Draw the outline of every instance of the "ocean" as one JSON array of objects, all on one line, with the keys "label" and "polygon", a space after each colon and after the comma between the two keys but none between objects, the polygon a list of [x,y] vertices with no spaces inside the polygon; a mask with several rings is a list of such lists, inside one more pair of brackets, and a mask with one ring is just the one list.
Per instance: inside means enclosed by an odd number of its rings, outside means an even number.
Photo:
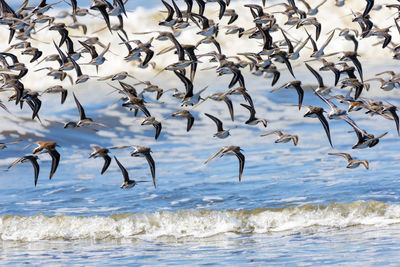
[{"label": "ocean", "polygon": [[[121,105],[120,95],[109,85],[118,86],[116,81],[96,81],[96,77],[81,85],[73,85],[66,79],[61,84],[69,90],[66,102],[61,106],[59,94],[41,94],[42,106],[39,113],[42,123],[31,119],[31,111],[25,104],[22,110],[12,102],[6,102],[11,92],[1,91],[0,98],[12,114],[0,110],[0,142],[23,141],[0,151],[0,169],[5,171],[14,160],[32,152],[26,145],[39,140],[56,141],[62,158],[53,179],[48,179],[51,166],[51,157],[41,153],[39,181],[35,188],[31,163],[18,164],[7,171],[0,172],[0,264],[5,265],[193,265],[276,265],[399,266],[400,224],[399,140],[394,121],[366,114],[363,110],[350,112],[349,116],[363,129],[376,136],[388,132],[375,147],[364,149],[351,149],[358,140],[352,129],[344,120],[328,120],[333,144],[332,149],[319,119],[303,117],[307,108],[297,109],[298,97],[295,90],[281,89],[272,93],[273,89],[295,79],[287,71],[285,64],[275,63],[282,74],[276,86],[271,86],[271,80],[252,74],[247,67],[243,73],[248,91],[253,99],[257,117],[267,119],[267,128],[260,124],[253,126],[244,124],[250,112],[239,104],[245,102],[241,96],[231,95],[235,120],[231,120],[226,103],[209,100],[189,109],[195,118],[191,132],[186,132],[186,120],[178,120],[170,115],[181,108],[181,102],[168,91],[157,102],[155,93],[144,92],[147,108],[162,124],[161,136],[155,141],[155,127],[140,125],[143,119]],[[177,88],[184,92],[184,85],[173,73],[160,70],[177,59],[173,52],[155,56],[156,69],[141,69],[134,63],[127,63],[122,59],[128,52],[116,35],[104,30],[98,33],[92,33],[104,26],[104,22],[94,17],[85,17],[80,19],[89,26],[88,36],[97,36],[105,44],[111,43],[110,51],[105,55],[107,60],[96,75],[95,67],[81,65],[84,73],[99,77],[125,70],[135,77],[123,80],[130,84],[148,80],[164,89]],[[111,150],[110,156],[115,156],[126,168],[131,179],[146,181],[127,191],[120,188],[123,177],[114,159],[105,174],[99,174],[104,162],[102,158],[90,159],[91,145],[106,147],[136,145],[151,147],[156,167],[157,189],[153,186],[149,167],[145,158],[130,157],[131,148]],[[163,6],[156,2],[146,6],[130,7],[125,27],[130,39],[139,39],[144,42],[157,35],[158,22],[165,17]],[[359,52],[365,80],[374,78],[377,73],[388,70],[397,71],[398,63],[392,59],[392,51],[372,45],[377,41],[376,37],[361,39]],[[322,6],[317,15],[322,25],[322,33],[318,45],[323,43],[332,27],[359,27],[351,22],[351,10],[362,10],[366,3],[347,0],[344,8],[336,7],[330,2]],[[217,76],[208,57],[202,57],[194,82],[194,92],[206,87],[202,97],[227,90],[232,75]],[[316,80],[303,64],[312,50],[307,44],[300,59],[292,61],[296,79],[301,80],[305,91],[303,104],[329,108],[311,91],[317,87]],[[229,55],[250,51],[259,51],[263,41],[223,34],[227,19],[223,17],[218,38],[224,54]],[[41,91],[60,82],[46,76],[46,71],[32,71],[47,66],[58,67],[54,62],[30,63],[27,56],[18,55],[31,71],[22,80],[26,88]],[[76,120],[80,117],[71,92],[76,94],[88,117],[107,126],[64,129],[60,121]],[[375,99],[394,105],[399,103],[398,87],[388,92],[380,89],[378,81],[370,81],[371,89],[363,91],[362,97]],[[233,156],[217,157],[205,165],[206,160],[222,147],[231,145],[240,146],[245,157],[242,181],[238,181],[238,159]],[[44,30],[33,36],[40,36],[40,41],[31,42],[46,54],[58,53],[51,41],[59,39],[59,33]],[[352,157],[369,160],[369,168],[348,169],[345,158],[328,155],[333,152],[351,153]],[[249,29],[253,23],[249,10],[239,1],[230,4],[240,15],[237,23]],[[210,113],[222,120],[225,128],[235,127],[227,139],[215,139],[216,124],[203,114]],[[260,137],[264,133],[275,130],[298,135],[299,143],[274,143],[275,135]],[[378,20],[391,16],[392,10],[370,11],[374,21],[380,28],[393,24],[392,20]],[[336,52],[353,48],[352,44],[335,35],[326,52]],[[0,51],[7,50],[8,27],[0,25]],[[199,38],[190,30],[182,32],[178,39],[182,43],[190,43]],[[218,3],[207,3],[208,16],[217,16]],[[332,86],[334,79],[332,72],[321,72],[325,83]],[[153,40],[153,49],[158,51],[172,44]],[[290,38],[298,40],[304,36],[293,28],[288,31]],[[206,53],[215,48],[203,43],[195,54]],[[347,89],[333,88],[331,94],[345,94]],[[392,27],[393,40],[398,42],[399,34]],[[72,36],[83,35],[79,30],[69,30]],[[88,62],[91,58],[86,54],[79,62]],[[57,14],[61,9],[54,8],[49,14]],[[320,62],[308,62],[317,68]],[[347,108],[346,104],[336,103],[342,108]],[[331,59],[338,61],[340,53]],[[144,85],[134,85],[139,91]],[[75,79],[74,70],[68,73]]]}]

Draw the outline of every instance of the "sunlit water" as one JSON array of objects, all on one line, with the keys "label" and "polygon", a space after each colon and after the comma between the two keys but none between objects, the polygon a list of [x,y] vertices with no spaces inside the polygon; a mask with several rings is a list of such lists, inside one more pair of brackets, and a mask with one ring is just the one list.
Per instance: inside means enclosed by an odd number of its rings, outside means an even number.
[{"label": "sunlit water", "polygon": [[[268,127],[244,125],[249,113],[238,103],[245,103],[241,96],[230,96],[234,104],[235,122],[231,122],[226,104],[209,100],[192,110],[196,120],[191,131],[186,133],[186,121],[171,118],[170,114],[180,108],[180,102],[167,93],[157,102],[154,94],[146,93],[147,106],[153,116],[162,121],[163,129],[158,140],[154,141],[154,127],[140,125],[142,120],[116,102],[120,96],[106,83],[92,83],[71,87],[66,103],[60,106],[59,95],[43,95],[40,115],[43,125],[29,119],[31,114],[27,107],[21,110],[10,102],[6,105],[14,115],[0,112],[2,140],[25,139],[23,143],[11,146],[0,152],[0,165],[3,170],[17,158],[28,153],[23,147],[35,140],[55,140],[60,146],[61,162],[52,180],[47,180],[52,160],[45,154],[40,156],[40,174],[37,188],[33,183],[33,171],[30,164],[20,164],[1,174],[0,193],[0,259],[3,264],[41,263],[58,264],[162,264],[244,264],[248,263],[290,265],[344,264],[395,265],[400,261],[398,253],[400,228],[399,139],[393,122],[377,116],[371,117],[361,111],[349,113],[360,127],[376,135],[389,132],[373,149],[351,150],[357,139],[345,121],[329,121],[334,148],[330,147],[322,126],[317,119],[303,118],[305,110],[288,105],[297,103],[296,91],[283,89],[271,94],[270,81],[244,71],[247,87],[254,101],[258,117],[268,119]],[[121,190],[122,175],[114,160],[105,175],[100,175],[103,159],[88,159],[92,144],[108,147],[128,144],[150,146],[156,165],[157,189],[153,187],[149,168],[145,159],[130,157],[130,149],[111,151],[129,171],[131,179],[148,180],[129,190]],[[88,128],[64,129],[61,124],[45,120],[77,120],[78,114],[71,92],[76,93],[88,116],[107,125],[97,131]],[[195,82],[195,91],[208,85],[205,95],[226,90],[231,76],[217,77],[214,70],[198,72]],[[183,91],[183,85],[173,74],[163,73],[153,79],[156,73],[132,68],[132,74],[143,80],[149,79],[164,89],[176,87]],[[246,158],[242,182],[238,182],[238,162],[236,157],[217,157],[205,166],[204,162],[224,145],[239,145]],[[370,78],[380,71],[396,68],[396,61],[390,61],[388,66],[373,60],[369,54],[364,52],[364,77]],[[346,162],[342,157],[328,156],[328,152],[347,152],[358,158],[370,160],[370,169],[346,169]],[[299,136],[299,144],[274,144],[275,136],[259,137],[267,130],[279,130]],[[217,127],[203,112],[215,115],[223,121],[225,127],[239,126],[231,131],[232,136],[223,140],[212,138]],[[365,95],[398,104],[398,89],[384,93],[375,82]],[[27,87],[40,90],[55,83],[50,78],[39,80],[34,72],[29,80],[24,80]],[[301,67],[295,67],[296,78],[315,87],[315,78]],[[306,90],[304,104],[325,106],[310,90]],[[109,55],[113,71],[126,70],[119,60]],[[278,85],[293,79],[283,72]],[[334,81],[330,72],[322,74],[328,84]],[[100,66],[100,75],[107,74],[108,69]],[[89,66],[84,68],[89,72],[95,70]],[[345,93],[338,88],[333,93]],[[131,32],[139,30],[132,25]],[[160,59],[160,66],[167,65]],[[235,48],[225,46],[230,51]]]}]

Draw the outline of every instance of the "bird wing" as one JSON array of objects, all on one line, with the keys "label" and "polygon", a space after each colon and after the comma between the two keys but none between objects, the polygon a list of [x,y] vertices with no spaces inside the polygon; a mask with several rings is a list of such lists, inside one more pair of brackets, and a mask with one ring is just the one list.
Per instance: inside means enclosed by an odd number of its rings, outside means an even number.
[{"label": "bird wing", "polygon": [[184,83],[186,90],[185,98],[188,97],[192,97],[193,95],[193,85],[191,81],[184,75],[181,72],[174,70],[174,72],[183,83]]},{"label": "bird wing", "polygon": [[215,117],[207,113],[204,114],[216,123],[215,124],[217,125],[217,130],[218,132],[223,131],[223,125],[222,121]]},{"label": "bird wing", "polygon": [[156,121],[157,122],[153,123],[153,125],[156,130],[155,139],[157,140],[159,136],[162,129],[162,124],[160,122]]},{"label": "bird wing", "polygon": [[268,132],[264,134],[263,134],[259,136],[268,136],[274,134],[279,135],[277,136],[282,136],[283,133],[280,131],[271,131],[273,132]]},{"label": "bird wing", "polygon": [[124,178],[124,181],[127,182],[129,181],[129,175],[126,169],[118,160],[114,155],[114,158],[118,165],[121,171]]},{"label": "bird wing", "polygon": [[190,115],[187,119],[187,132],[189,132],[194,123],[195,118],[191,115],[191,117]]},{"label": "bird wing", "polygon": [[149,165],[151,171],[154,187],[156,187],[156,183],[155,168],[155,163],[150,153],[146,153],[145,156],[146,159]]},{"label": "bird wing", "polygon": [[348,161],[352,160],[352,158],[350,154],[346,153],[328,153],[328,155],[332,155],[339,156],[343,157]]},{"label": "bird wing", "polygon": [[255,112],[256,114],[254,107],[241,103],[240,105],[244,107],[250,111],[250,118],[248,119],[254,119],[255,117]]},{"label": "bird wing", "polygon": [[295,88],[298,94],[299,99],[298,100],[298,104],[299,110],[301,109],[304,96],[304,91],[300,85],[301,84],[299,84],[295,86]]},{"label": "bird wing", "polygon": [[209,162],[222,152],[225,148],[224,147],[220,149],[211,156],[208,160],[203,163],[206,164]]},{"label": "bird wing", "polygon": [[85,114],[85,112],[82,106],[77,98],[73,92],[73,96],[77,107],[79,112],[80,118],[80,120],[83,120],[87,118]]},{"label": "bird wing", "polygon": [[105,174],[104,173],[108,168],[111,162],[111,157],[107,155],[106,155],[103,157],[105,161],[103,167],[101,171],[101,174]]},{"label": "bird wing", "polygon": [[49,179],[51,180],[54,174],[55,173],[59,163],[60,159],[60,155],[57,151],[53,149],[54,150],[49,150],[48,152],[50,155],[52,159],[52,164]]},{"label": "bird wing", "polygon": [[38,162],[37,163],[37,158],[34,156],[28,155],[30,156],[25,156],[24,158],[30,161],[34,169],[34,183],[36,187],[37,184],[39,173],[40,168]]},{"label": "bird wing", "polygon": [[317,115],[317,116],[323,126],[328,138],[329,142],[331,146],[332,147],[333,147],[330,134],[329,126],[328,122],[322,112],[319,112],[315,114]]},{"label": "bird wing", "polygon": [[235,154],[239,161],[239,183],[241,180],[243,171],[245,162],[245,157],[240,151],[240,149],[236,149],[231,151]]},{"label": "bird wing", "polygon": [[320,88],[325,87],[323,81],[323,80],[320,74],[308,64],[306,62],[305,64],[306,66],[311,72],[315,77],[317,80]]}]

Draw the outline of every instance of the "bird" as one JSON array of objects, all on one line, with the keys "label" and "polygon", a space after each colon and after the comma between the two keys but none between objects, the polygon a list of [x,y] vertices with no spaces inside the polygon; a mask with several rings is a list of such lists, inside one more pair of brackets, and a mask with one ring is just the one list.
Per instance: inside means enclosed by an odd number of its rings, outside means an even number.
[{"label": "bird", "polygon": [[298,136],[296,135],[283,134],[281,131],[273,131],[260,135],[261,136],[268,136],[274,134],[276,134],[278,137],[279,138],[275,140],[275,143],[286,143],[290,141],[293,141],[294,146],[297,146],[298,142]]},{"label": "bird", "polygon": [[128,145],[126,146],[118,146],[110,148],[112,149],[117,149],[134,148],[134,151],[131,152],[131,156],[134,157],[145,157],[149,165],[151,172],[153,180],[153,184],[156,189],[156,182],[155,167],[155,163],[150,153],[152,152],[151,149],[151,148],[143,146],[132,145]]},{"label": "bird", "polygon": [[351,60],[355,66],[356,67],[361,79],[361,82],[363,82],[363,73],[362,66],[360,62],[357,57],[359,57],[358,56],[357,52],[351,51],[345,51],[344,50],[343,55],[340,59],[342,61],[347,61]]},{"label": "bird", "polygon": [[217,131],[214,135],[214,137],[219,137],[217,138],[223,139],[227,138],[230,134],[230,131],[231,129],[224,130],[223,128],[223,124],[221,120],[220,120],[214,116],[207,113],[204,114],[212,120],[213,120],[217,127]]},{"label": "bird", "polygon": [[340,78],[340,71],[335,67],[335,63],[331,62],[328,61],[323,58],[319,58],[320,61],[322,62],[323,66],[318,69],[321,71],[325,71],[329,70],[333,72],[335,76],[335,80],[334,85],[336,86]]},{"label": "bird", "polygon": [[162,125],[161,122],[157,121],[153,116],[147,116],[149,117],[145,117],[141,124],[142,125],[154,125],[152,126],[156,129],[155,138],[157,140],[160,134],[162,129]]},{"label": "bird", "polygon": [[350,168],[352,169],[356,168],[362,164],[367,169],[369,169],[369,163],[367,160],[363,160],[353,159],[350,154],[346,153],[328,153],[328,155],[332,155],[344,157],[348,162],[346,168]]},{"label": "bird", "polygon": [[330,90],[330,88],[326,86],[325,85],[321,76],[317,71],[312,68],[309,64],[305,63],[306,66],[314,76],[317,79],[318,83],[318,88],[314,89],[315,92],[329,92]]},{"label": "bird", "polygon": [[331,146],[332,147],[333,147],[331,139],[330,131],[328,122],[323,114],[324,110],[324,108],[307,105],[308,110],[304,115],[304,117],[317,118],[319,119],[325,131],[329,142]]},{"label": "bird", "polygon": [[83,74],[80,67],[73,58],[69,56],[69,60],[72,62],[77,75],[77,80],[76,78],[75,84],[78,84],[86,82],[90,77],[86,74]]},{"label": "bird", "polygon": [[328,114],[328,118],[331,119],[340,119],[344,116],[347,116],[347,111],[339,108],[333,103],[324,97],[316,90],[314,90],[314,93],[331,108],[331,110]]},{"label": "bird", "polygon": [[125,167],[120,163],[118,159],[114,156],[114,158],[122,173],[124,180],[123,184],[119,187],[122,189],[129,189],[134,187],[137,183],[142,182],[148,182],[146,181],[140,181],[130,180],[129,175]]},{"label": "bird", "polygon": [[241,153],[242,149],[238,146],[227,146],[223,147],[213,154],[208,160],[203,163],[206,164],[216,157],[216,156],[220,155],[220,157],[224,156],[225,155],[234,155],[238,158],[239,162],[239,182],[241,182],[242,176],[243,171],[245,162],[245,156]]},{"label": "bird", "polygon": [[186,91],[186,93],[182,101],[182,105],[188,106],[192,106],[198,104],[201,99],[202,99],[200,95],[201,93],[207,89],[207,87],[204,88],[195,94],[193,92],[193,84],[185,75],[178,71],[174,70],[174,72],[179,79],[184,83]]},{"label": "bird", "polygon": [[0,150],[7,148],[7,145],[17,144],[23,141],[24,140],[16,140],[18,141],[8,142],[6,143],[0,142]]},{"label": "bird", "polygon": [[240,105],[244,107],[249,110],[250,114],[250,115],[249,119],[245,122],[245,124],[252,125],[256,125],[260,122],[262,123],[264,127],[268,127],[267,126],[268,123],[266,119],[260,118],[255,117],[256,112],[253,106],[248,105],[241,103]]},{"label": "bird", "polygon": [[139,110],[141,110],[145,115],[145,116],[149,117],[151,116],[145,105],[144,99],[138,95],[136,89],[132,86],[126,83],[119,81],[120,86],[121,85],[122,89],[116,88],[119,92],[124,93],[127,98],[127,100],[121,105],[124,107],[128,107],[135,110],[135,116],[137,112]]},{"label": "bird", "polygon": [[234,121],[234,114],[233,105],[231,99],[226,95],[231,94],[231,92],[233,91],[229,90],[223,93],[215,93],[204,98],[202,101],[203,102],[209,99],[220,102],[220,101],[224,101],[226,104],[228,108],[230,115],[232,121]]},{"label": "bird", "polygon": [[34,169],[34,181],[35,187],[36,187],[38,179],[40,167],[37,161],[38,160],[38,156],[36,155],[27,155],[15,160],[10,166],[9,164],[8,170],[17,164],[20,163],[30,162],[32,165]]},{"label": "bird", "polygon": [[57,85],[49,87],[42,92],[41,95],[46,93],[50,93],[52,94],[57,93],[61,93],[61,104],[65,104],[64,103],[66,99],[68,94],[68,90],[64,88],[60,85]]},{"label": "bird", "polygon": [[380,139],[381,138],[387,134],[387,132],[384,133],[376,137],[373,135],[368,133],[364,130],[360,129],[354,121],[348,117],[344,117],[343,119],[353,128],[357,136],[358,140],[356,144],[352,146],[352,149],[362,149],[369,148],[373,147],[379,143]]},{"label": "bird", "polygon": [[93,121],[91,118],[86,117],[86,115],[83,107],[80,103],[75,94],[74,92],[73,95],[77,107],[79,112],[80,118],[79,120],[76,124],[77,127],[81,127],[94,125],[96,126],[107,127],[103,124],[98,122]]},{"label": "bird", "polygon": [[194,123],[195,118],[193,116],[188,110],[180,110],[171,114],[172,117],[179,118],[187,119],[187,124],[186,131],[189,132],[192,127]]},{"label": "bird", "polygon": [[86,44],[85,42],[79,41],[82,46],[89,51],[92,58],[93,59],[89,62],[84,64],[85,65],[95,65],[96,67],[96,71],[98,74],[98,67],[104,63],[106,59],[105,60],[104,56],[108,51],[110,47],[111,43],[108,43],[108,44],[100,54],[98,54],[94,46]]},{"label": "bird", "polygon": [[56,171],[60,161],[60,155],[56,148],[58,145],[53,141],[38,141],[28,145],[23,149],[25,149],[30,146],[35,144],[38,146],[32,151],[34,155],[43,153],[47,153],[51,156],[52,160],[51,168],[49,178],[51,180],[53,176]]},{"label": "bird", "polygon": [[104,148],[94,145],[90,147],[92,147],[93,151],[89,156],[89,158],[96,158],[100,156],[101,157],[104,159],[104,163],[103,167],[101,171],[101,175],[103,175],[109,166],[111,162],[111,157],[108,155],[109,151],[107,148]]},{"label": "bird", "polygon": [[327,55],[325,55],[324,50],[328,45],[332,39],[334,35],[334,31],[332,31],[332,32],[328,37],[324,44],[318,49],[318,48],[315,42],[311,36],[309,36],[311,42],[313,47],[313,52],[310,57],[315,57],[317,58],[330,56],[336,54],[336,53],[331,54]]},{"label": "bird", "polygon": [[304,91],[301,86],[301,81],[299,80],[295,80],[284,84],[279,87],[272,90],[271,93],[272,93],[282,88],[291,89],[295,89],[298,95],[298,104],[299,110],[301,109],[304,95]]}]

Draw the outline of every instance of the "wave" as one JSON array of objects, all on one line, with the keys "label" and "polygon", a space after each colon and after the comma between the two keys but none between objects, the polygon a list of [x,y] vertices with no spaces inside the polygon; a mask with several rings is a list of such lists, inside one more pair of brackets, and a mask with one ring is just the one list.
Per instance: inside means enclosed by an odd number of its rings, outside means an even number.
[{"label": "wave", "polygon": [[334,228],[338,229],[355,226],[370,226],[379,227],[387,225],[400,223],[400,205],[387,203],[372,201],[358,201],[345,204],[333,203],[326,206],[318,205],[307,205],[299,207],[288,207],[277,209],[267,209],[263,208],[250,210],[180,210],[172,212],[164,212],[129,214],[114,214],[110,216],[48,216],[41,214],[32,216],[14,215],[5,215],[0,217],[0,235],[2,240],[25,241],[48,240],[60,239],[67,240],[92,239],[116,239],[129,238],[147,240],[154,240],[160,238],[205,238],[227,233],[242,234],[268,234],[276,232],[296,232],[311,228]]}]

